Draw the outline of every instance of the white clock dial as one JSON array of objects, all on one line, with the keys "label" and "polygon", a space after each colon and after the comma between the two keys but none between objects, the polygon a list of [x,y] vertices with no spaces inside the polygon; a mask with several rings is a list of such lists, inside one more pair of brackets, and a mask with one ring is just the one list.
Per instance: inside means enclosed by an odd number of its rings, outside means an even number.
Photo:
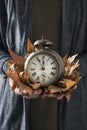
[{"label": "white clock dial", "polygon": [[30,59],[30,60],[28,64],[27,68],[29,75],[30,80],[35,83],[38,82],[40,82],[42,86],[45,85],[47,85],[53,82],[57,76],[58,66],[58,64],[56,58],[49,54],[40,53],[35,55]]}]

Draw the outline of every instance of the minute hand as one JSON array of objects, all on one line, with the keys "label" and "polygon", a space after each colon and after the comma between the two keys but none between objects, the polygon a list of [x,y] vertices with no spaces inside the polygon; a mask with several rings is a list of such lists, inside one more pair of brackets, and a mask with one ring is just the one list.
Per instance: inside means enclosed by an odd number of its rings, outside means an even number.
[{"label": "minute hand", "polygon": [[41,67],[43,67],[43,64],[42,64],[40,59],[37,57],[36,58],[39,63],[40,63]]}]

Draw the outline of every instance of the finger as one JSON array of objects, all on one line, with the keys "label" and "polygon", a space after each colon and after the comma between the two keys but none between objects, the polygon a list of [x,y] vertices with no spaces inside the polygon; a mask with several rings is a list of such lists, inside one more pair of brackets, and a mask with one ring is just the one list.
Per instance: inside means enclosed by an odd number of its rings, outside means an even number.
[{"label": "finger", "polygon": [[44,92],[41,97],[43,98],[48,97],[52,97],[54,95],[52,94],[46,93]]},{"label": "finger", "polygon": [[14,91],[14,90],[16,87],[14,82],[10,77],[9,80],[10,90]]},{"label": "finger", "polygon": [[21,95],[19,90],[20,89],[16,87],[14,90],[15,94],[17,95]]},{"label": "finger", "polygon": [[57,100],[61,100],[64,96],[63,94],[59,94],[57,97]]},{"label": "finger", "polygon": [[27,96],[29,96],[29,93],[25,90],[20,90],[20,88],[16,87],[15,90],[14,90],[16,95]]},{"label": "finger", "polygon": [[36,90],[34,90],[33,93],[34,95],[38,95],[42,93],[42,90],[40,89]]},{"label": "finger", "polygon": [[77,89],[77,85],[76,84],[73,88],[73,89]]},{"label": "finger", "polygon": [[29,95],[29,93],[28,92],[24,90],[21,94],[24,98],[24,96],[28,97]]},{"label": "finger", "polygon": [[42,90],[40,89],[36,90],[35,89],[32,95],[32,98],[37,98],[42,92]]}]

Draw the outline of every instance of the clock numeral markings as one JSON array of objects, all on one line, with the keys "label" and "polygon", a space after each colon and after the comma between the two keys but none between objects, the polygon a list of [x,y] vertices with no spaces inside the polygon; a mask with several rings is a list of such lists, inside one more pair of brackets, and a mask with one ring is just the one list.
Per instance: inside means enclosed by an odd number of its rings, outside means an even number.
[{"label": "clock numeral markings", "polygon": [[52,67],[53,70],[56,70],[56,67]]},{"label": "clock numeral markings", "polygon": [[45,78],[43,78],[43,82],[45,82]]},{"label": "clock numeral markings", "polygon": [[45,57],[43,54],[42,58],[42,62],[44,66],[44,61]]},{"label": "clock numeral markings", "polygon": [[38,62],[41,62],[39,58],[37,56],[36,58]]},{"label": "clock numeral markings", "polygon": [[47,63],[50,59],[49,57],[47,60]]},{"label": "clock numeral markings", "polygon": [[41,78],[38,76],[37,75],[36,80],[39,80]]},{"label": "clock numeral markings", "polygon": [[31,68],[30,70],[35,70],[35,68]]},{"label": "clock numeral markings", "polygon": [[33,75],[31,76],[36,76],[36,72],[35,72],[31,74]]},{"label": "clock numeral markings", "polygon": [[50,72],[52,73],[50,74],[54,76],[56,74],[54,72]]},{"label": "clock numeral markings", "polygon": [[54,61],[53,61],[49,64],[54,64]]},{"label": "clock numeral markings", "polygon": [[32,62],[32,64],[36,65],[36,63]]},{"label": "clock numeral markings", "polygon": [[48,75],[48,79],[51,80],[49,76]]}]

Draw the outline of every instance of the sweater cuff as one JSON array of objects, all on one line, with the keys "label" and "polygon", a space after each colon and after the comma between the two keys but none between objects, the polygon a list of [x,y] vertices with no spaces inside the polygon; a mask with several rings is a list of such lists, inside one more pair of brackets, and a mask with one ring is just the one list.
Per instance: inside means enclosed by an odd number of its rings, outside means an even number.
[{"label": "sweater cuff", "polygon": [[3,64],[2,70],[5,75],[6,75],[8,69],[7,65],[9,60],[10,60],[10,58],[6,58],[6,59]]}]

